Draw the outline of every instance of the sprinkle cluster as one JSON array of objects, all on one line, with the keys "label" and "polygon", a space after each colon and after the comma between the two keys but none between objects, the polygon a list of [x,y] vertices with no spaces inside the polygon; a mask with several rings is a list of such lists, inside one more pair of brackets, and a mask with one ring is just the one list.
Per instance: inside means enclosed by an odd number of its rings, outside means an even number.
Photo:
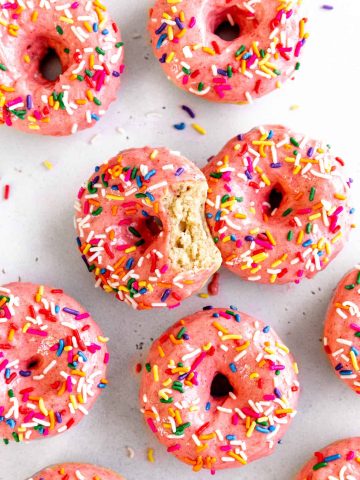
[{"label": "sprinkle cluster", "polygon": [[12,284],[0,288],[0,436],[7,445],[11,439],[20,442],[64,432],[77,423],[93,404],[100,391],[106,387],[107,381],[104,376],[109,358],[106,347],[107,339],[99,334],[88,312],[80,311],[78,304],[63,294],[62,290],[56,290],[30,284]]},{"label": "sprinkle cluster", "polygon": [[358,266],[344,277],[337,288],[331,303],[327,317],[324,336],[324,348],[329,357],[337,375],[343,380],[358,394],[360,394],[360,368],[359,364],[360,346],[360,266]]},{"label": "sprinkle cluster", "polygon": [[314,459],[307,464],[296,478],[296,480],[308,480],[325,479],[333,480],[337,479],[352,480],[357,479],[360,473],[360,438],[354,437],[337,442],[327,447],[321,451],[315,452]]},{"label": "sprinkle cluster", "polygon": [[183,319],[153,343],[142,379],[141,394],[142,412],[149,427],[162,443],[167,444],[167,450],[192,467],[194,471],[209,469],[214,473],[219,469],[241,466],[270,453],[277,440],[281,438],[294,415],[298,395],[297,368],[288,349],[268,326],[238,311],[235,306],[225,309],[217,309],[205,306],[204,311]]},{"label": "sprinkle cluster", "polygon": [[[291,76],[300,68],[299,56],[309,34],[305,32],[306,18],[298,18],[298,1],[276,0],[268,3],[263,0],[244,0],[224,6],[224,11],[220,15],[218,9],[212,18],[206,1],[192,2],[185,0],[158,0],[150,11],[149,27],[152,37],[155,54],[169,76],[181,87],[196,95],[205,97],[212,100],[242,103],[251,103],[253,99],[281,86],[281,82]],[[213,23],[216,27],[224,21],[240,27],[240,37],[230,42],[219,38],[213,28]],[[258,32],[257,38],[253,31]]]},{"label": "sprinkle cluster", "polygon": [[184,158],[165,149],[154,149],[146,148],[126,151],[111,161],[98,167],[86,186],[82,187],[78,194],[76,226],[79,234],[77,240],[80,251],[89,271],[94,273],[96,278],[96,286],[100,286],[107,292],[115,292],[118,299],[126,302],[134,308],[168,307],[173,308],[179,306],[182,299],[195,289],[200,288],[205,281],[201,273],[175,271],[169,258],[169,219],[163,199],[172,190],[176,190],[175,185],[188,180],[205,182],[202,172]]},{"label": "sprinkle cluster", "polygon": [[209,190],[206,211],[209,226],[215,242],[222,253],[224,265],[243,278],[253,282],[270,283],[298,282],[304,277],[310,278],[326,267],[342,248],[353,225],[350,219],[354,209],[349,206],[349,190],[352,180],[344,177],[344,163],[342,159],[331,155],[329,145],[305,137],[278,126],[268,126],[255,129],[230,141],[224,148],[204,169],[209,185]]},{"label": "sprinkle cluster", "polygon": [[[6,2],[2,1],[0,11],[0,40],[4,47],[4,56],[7,50],[14,50],[19,57],[13,64],[8,64],[6,57],[0,57],[0,122],[20,129],[43,134],[69,134],[91,126],[100,119],[115,96],[115,92],[119,85],[119,78],[124,68],[122,63],[123,53],[123,45],[117,25],[109,19],[105,6],[99,0],[63,1],[35,0],[31,2],[23,0],[10,1]],[[39,71],[42,58],[48,52],[48,48],[55,49],[62,63],[63,73],[56,82],[46,82]],[[8,57],[13,58],[16,53],[11,53]],[[19,77],[24,78],[22,82],[18,81]]]},{"label": "sprinkle cluster", "polygon": [[56,465],[46,469],[28,480],[123,480],[123,478],[114,472],[95,465],[85,464],[78,464],[70,463],[68,464]]}]

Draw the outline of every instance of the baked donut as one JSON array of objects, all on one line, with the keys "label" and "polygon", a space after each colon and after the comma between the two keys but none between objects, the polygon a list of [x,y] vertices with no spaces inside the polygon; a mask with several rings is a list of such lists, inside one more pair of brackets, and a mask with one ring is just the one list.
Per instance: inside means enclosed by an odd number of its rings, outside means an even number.
[{"label": "baked donut", "polygon": [[66,464],[57,465],[49,467],[30,478],[29,480],[124,480],[124,478],[111,470],[90,464],[64,463]]},{"label": "baked donut", "polygon": [[353,437],[336,442],[315,453],[313,459],[308,462],[297,476],[295,480],[333,480],[337,479],[344,480],[354,480],[360,477],[360,465],[359,461],[360,455],[360,437]]},{"label": "baked donut", "polygon": [[140,393],[141,410],[148,425],[161,443],[180,460],[192,466],[193,470],[210,469],[213,474],[216,470],[242,466],[264,456],[271,454],[278,441],[284,434],[294,416],[299,392],[297,377],[297,367],[288,349],[270,327],[231,306],[227,309],[208,307],[179,321],[154,342],[150,350],[142,379]]},{"label": "baked donut", "polygon": [[[307,19],[299,15],[297,1],[281,2],[274,0],[243,1],[233,0],[224,1],[216,0],[156,0],[154,6],[150,11],[149,28],[154,52],[169,79],[182,89],[211,101],[234,103],[250,103],[255,99],[281,87],[283,81],[293,76],[300,66],[299,59],[302,48],[308,37],[305,28]],[[228,33],[232,34],[232,38],[226,38]]]},{"label": "baked donut", "polygon": [[[118,28],[108,15],[106,8],[101,1],[77,0],[68,2],[64,0],[34,0],[30,1],[10,0],[2,3],[0,11],[0,123],[28,132],[54,136],[67,135],[92,126],[102,117],[115,97],[120,84],[119,78],[123,70],[123,45]],[[43,74],[43,70],[51,56],[57,58],[61,65],[61,74],[56,78],[47,79]]]},{"label": "baked donut", "polygon": [[96,168],[89,180],[80,190],[76,204],[76,223],[79,249],[89,270],[95,274],[96,284],[107,292],[115,292],[117,298],[126,302],[136,309],[146,309],[154,307],[175,308],[184,299],[200,288],[221,265],[221,257],[212,240],[204,217],[204,205],[206,198],[207,184],[203,174],[193,163],[176,153],[163,148],[146,148],[126,150],[108,162]]},{"label": "baked donut", "polygon": [[214,157],[203,170],[209,184],[206,212],[209,227],[216,244],[221,251],[224,265],[243,279],[261,283],[278,283],[298,282],[303,278],[311,278],[326,267],[343,248],[352,225],[350,215],[353,211],[349,205],[349,188],[352,180],[344,177],[344,162],[338,157],[332,156],[328,145],[293,132],[283,126],[267,126],[254,129],[229,141],[218,155]]},{"label": "baked donut", "polygon": [[107,385],[105,374],[109,357],[106,345],[107,341],[92,318],[80,304],[60,290],[28,283],[11,283],[0,288],[0,437],[6,444],[11,440],[18,442],[54,436],[67,430],[78,423],[90,410],[100,393]]},{"label": "baked donut", "polygon": [[360,394],[360,369],[359,365],[360,337],[360,265],[345,275],[338,285],[335,291],[329,306],[326,318],[324,333],[324,347],[330,361],[337,375],[351,388],[358,394]]}]

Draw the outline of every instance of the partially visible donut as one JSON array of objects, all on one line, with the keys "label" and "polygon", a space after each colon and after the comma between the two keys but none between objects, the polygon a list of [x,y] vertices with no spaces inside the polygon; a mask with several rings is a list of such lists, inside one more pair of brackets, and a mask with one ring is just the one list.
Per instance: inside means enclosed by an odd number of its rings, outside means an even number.
[{"label": "partially visible donut", "polygon": [[140,393],[141,410],[148,425],[159,441],[167,447],[167,451],[191,466],[193,470],[210,469],[213,473],[217,470],[242,466],[272,453],[279,439],[283,437],[295,414],[299,390],[297,367],[290,352],[271,327],[231,307],[222,309],[209,307],[179,321],[154,342],[150,350],[142,378]]},{"label": "partially visible donut", "polygon": [[[68,135],[92,126],[102,117],[115,97],[120,84],[119,78],[123,70],[123,45],[118,28],[108,15],[106,8],[101,1],[80,0],[70,1],[36,0],[30,1],[10,0],[1,3],[0,16],[0,123],[27,132],[48,135]],[[57,78],[46,79],[42,74],[42,68],[49,55],[56,55],[61,65],[61,75]]]},{"label": "partially visible donut", "polygon": [[[169,79],[181,88],[193,94],[216,102],[249,103],[281,86],[284,81],[293,76],[300,66],[299,57],[308,36],[306,32],[306,18],[301,17],[298,10],[299,1],[262,0],[250,2],[243,0],[181,0],[177,1],[163,0],[156,0],[150,12],[149,28],[154,52]],[[226,39],[221,30],[227,24],[234,32],[233,38]]]},{"label": "partially visible donut", "polygon": [[360,455],[360,437],[353,437],[336,442],[315,453],[313,458],[306,464],[297,476],[295,480],[333,480],[337,479],[344,480],[355,480],[360,478],[360,465],[359,461]]},{"label": "partially visible donut", "polygon": [[27,480],[124,480],[124,478],[111,470],[91,464],[87,464],[65,463],[48,467],[29,479]]},{"label": "partially visible donut", "polygon": [[0,288],[0,439],[7,443],[11,440],[18,442],[50,437],[66,431],[77,424],[90,410],[107,383],[105,375],[109,357],[106,345],[107,341],[90,315],[80,304],[60,290],[28,283],[11,283]]},{"label": "partially visible donut", "polygon": [[245,280],[262,283],[279,284],[293,282],[297,283],[303,278],[312,278],[329,264],[343,248],[348,238],[352,225],[349,187],[353,181],[346,176],[343,159],[333,156],[327,144],[294,132],[282,126],[273,125],[256,128],[231,140],[203,169],[209,185],[206,213],[209,227],[215,241],[222,254],[224,266]]},{"label": "partially visible donut", "polygon": [[88,270],[95,274],[96,284],[106,291],[115,293],[118,299],[126,302],[136,309],[146,309],[156,307],[175,308],[183,300],[199,289],[221,265],[221,257],[211,238],[205,219],[204,210],[207,188],[207,184],[203,173],[191,162],[179,154],[163,148],[154,149],[146,147],[121,152],[118,156],[98,167],[85,185],[80,189],[76,206],[76,224],[79,248]]},{"label": "partially visible donut", "polygon": [[337,376],[341,379],[358,394],[360,394],[360,360],[359,356],[360,352],[360,266],[357,266],[344,276],[337,286],[329,306],[326,317],[324,333],[324,346],[325,350]]}]

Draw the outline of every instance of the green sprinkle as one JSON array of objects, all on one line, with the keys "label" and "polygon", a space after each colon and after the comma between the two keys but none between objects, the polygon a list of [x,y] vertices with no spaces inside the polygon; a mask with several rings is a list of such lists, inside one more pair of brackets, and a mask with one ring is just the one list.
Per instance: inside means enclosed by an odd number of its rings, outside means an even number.
[{"label": "green sprinkle", "polygon": [[232,67],[231,65],[228,65],[227,69],[227,73],[229,78],[232,78],[233,74]]},{"label": "green sprinkle", "polygon": [[266,53],[264,49],[260,49],[260,51],[259,52],[262,58],[265,58]]},{"label": "green sprinkle", "polygon": [[192,74],[191,73],[191,69],[184,67],[182,69],[183,73],[187,74],[188,75]]},{"label": "green sprinkle", "polygon": [[355,338],[356,337],[360,338],[360,332],[356,332],[355,334]]},{"label": "green sprinkle", "polygon": [[84,76],[80,75],[77,75],[77,79],[80,81],[84,81]]},{"label": "green sprinkle", "polygon": [[133,181],[136,177],[136,176],[138,169],[137,167],[134,167],[132,171],[131,176],[130,176]]},{"label": "green sprinkle", "polygon": [[246,49],[245,45],[242,45],[235,53],[235,57],[237,57],[242,54],[245,50]]},{"label": "green sprinkle", "polygon": [[8,389],[8,394],[9,398],[14,398],[14,396],[15,396],[13,391],[11,388],[9,391]]},{"label": "green sprinkle", "polygon": [[143,239],[140,240],[135,243],[136,248],[137,247],[141,246],[145,244],[145,240]]},{"label": "green sprinkle", "polygon": [[91,181],[90,181],[87,186],[87,188],[89,192],[89,193],[94,194],[97,192],[97,189],[93,187],[93,185]]},{"label": "green sprinkle", "polygon": [[3,441],[5,445],[8,445],[9,443],[9,439],[5,438],[4,437]]},{"label": "green sprinkle", "polygon": [[70,49],[69,48],[65,48],[64,51],[67,55],[68,54],[70,53]]},{"label": "green sprinkle", "polygon": [[291,144],[297,147],[299,147],[299,143],[297,142],[295,138],[291,137],[290,140]]},{"label": "green sprinkle", "polygon": [[146,369],[149,374],[151,371],[151,367],[150,363],[146,363],[145,366]]},{"label": "green sprinkle", "polygon": [[297,62],[295,68],[295,69],[297,72],[300,68],[300,62]]},{"label": "green sprinkle", "polygon": [[178,333],[176,337],[177,339],[181,339],[184,334],[186,331],[186,327],[182,327]]},{"label": "green sprinkle", "polygon": [[101,180],[104,187],[106,188],[110,185],[109,184],[106,180],[105,182],[105,174],[102,174],[101,176]]},{"label": "green sprinkle", "polygon": [[280,370],[276,370],[275,373],[275,375],[279,376],[281,373],[281,371]]},{"label": "green sprinkle", "polygon": [[236,201],[240,203],[244,201],[244,198],[242,197],[235,197]]},{"label": "green sprinkle", "polygon": [[285,217],[289,215],[293,210],[292,208],[289,208],[283,212],[282,216]]},{"label": "green sprinkle", "polygon": [[128,227],[129,232],[131,232],[135,237],[140,238],[143,236],[133,227],[131,226]]},{"label": "green sprinkle", "polygon": [[96,47],[95,49],[98,54],[101,55],[105,55],[105,51],[100,48],[101,47]]},{"label": "green sprinkle", "polygon": [[214,237],[213,240],[215,244],[219,242],[219,237]]},{"label": "green sprinkle", "polygon": [[124,42],[117,42],[115,45],[116,48],[119,48],[123,46],[124,44]]},{"label": "green sprinkle", "polygon": [[312,224],[310,223],[309,222],[306,226],[306,233],[309,234],[311,233],[312,229]]},{"label": "green sprinkle", "polygon": [[292,240],[294,236],[293,230],[292,232],[291,229],[288,233],[287,238],[288,241],[292,241]]},{"label": "green sprinkle", "polygon": [[15,442],[19,443],[20,439],[19,441],[19,437],[17,433],[16,432],[12,432],[12,435],[15,441]]},{"label": "green sprinkle", "polygon": [[85,74],[89,77],[91,77],[89,78],[93,77],[93,73],[88,69],[85,69]]},{"label": "green sprinkle", "polygon": [[134,195],[136,196],[134,197],[139,198],[146,198],[146,194],[140,193]]},{"label": "green sprinkle", "polygon": [[274,69],[273,71],[276,75],[280,76],[278,75],[281,75],[281,71],[277,69]]},{"label": "green sprinkle", "polygon": [[310,191],[309,200],[312,201],[314,200],[316,192],[316,188],[314,187],[312,187]]},{"label": "green sprinkle", "polygon": [[160,399],[160,402],[166,404],[173,403],[173,397],[170,397],[166,400],[163,398]]},{"label": "green sprinkle", "polygon": [[63,35],[64,32],[61,26],[57,25],[59,26],[56,26],[56,30],[59,35]]},{"label": "green sprinkle", "polygon": [[220,171],[219,173],[217,172],[213,172],[209,174],[211,175],[210,176],[213,178],[217,178],[218,179],[222,178],[222,174],[223,175]]},{"label": "green sprinkle", "polygon": [[204,88],[204,83],[202,82],[201,81],[198,85],[198,91],[202,91]]},{"label": "green sprinkle", "polygon": [[0,64],[0,70],[5,71],[7,71],[7,67],[3,64]]},{"label": "green sprinkle", "polygon": [[226,194],[221,198],[221,203],[225,203],[230,197],[230,195]]},{"label": "green sprinkle", "polygon": [[360,272],[359,270],[357,277],[356,283],[359,284],[360,284]]},{"label": "green sprinkle", "polygon": [[103,104],[101,102],[98,98],[94,97],[94,100],[93,100],[96,105],[100,106]]},{"label": "green sprinkle", "polygon": [[102,213],[103,209],[103,207],[99,207],[94,211],[92,213],[93,216],[98,216]]},{"label": "green sprinkle", "polygon": [[329,465],[328,464],[327,462],[320,462],[318,463],[313,466],[313,470],[316,471]]},{"label": "green sprinkle", "polygon": [[348,284],[350,285],[346,285],[345,288],[347,290],[353,290],[355,288],[355,284]]}]

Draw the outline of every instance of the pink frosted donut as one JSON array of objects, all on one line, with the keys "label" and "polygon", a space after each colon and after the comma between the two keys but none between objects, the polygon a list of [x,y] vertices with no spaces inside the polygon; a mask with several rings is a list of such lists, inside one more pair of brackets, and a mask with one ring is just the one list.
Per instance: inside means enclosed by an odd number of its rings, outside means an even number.
[{"label": "pink frosted donut", "polygon": [[[253,2],[233,0],[226,1],[212,0],[181,0],[177,1],[157,0],[150,12],[149,28],[154,52],[169,79],[182,89],[212,101],[234,103],[251,103],[253,99],[260,97],[280,87],[283,81],[292,76],[300,68],[299,58],[301,50],[308,36],[305,30],[306,19],[299,16],[297,1],[281,2],[277,0],[261,0]],[[234,31],[233,37],[229,42],[221,32],[226,24]]]},{"label": "pink frosted donut", "polygon": [[297,377],[297,368],[292,356],[274,331],[260,321],[237,311],[236,307],[232,306],[228,309],[217,309],[209,307],[179,321],[154,342],[150,350],[142,380],[140,392],[141,410],[148,425],[159,441],[166,446],[168,451],[184,462],[192,466],[193,470],[210,469],[213,473],[217,470],[242,466],[271,453],[286,431],[294,416],[299,392]]},{"label": "pink frosted donut", "polygon": [[338,285],[329,306],[326,318],[324,334],[324,347],[330,361],[334,368],[336,374],[351,388],[358,394],[360,394],[360,360],[358,359],[360,351],[360,266],[356,266],[352,271],[345,275]]},{"label": "pink frosted donut", "polygon": [[326,267],[343,248],[351,228],[351,209],[349,205],[349,188],[352,180],[345,177],[343,161],[330,153],[329,145],[293,132],[282,126],[267,126],[254,129],[229,141],[219,154],[213,158],[203,170],[210,186],[206,208],[207,220],[214,239],[222,254],[224,265],[243,279],[261,283],[281,284],[300,281],[302,277],[311,278]]},{"label": "pink frosted donut", "polygon": [[103,337],[98,326],[80,304],[60,290],[28,283],[12,283],[0,288],[0,437],[6,444],[10,440],[25,441],[57,435],[77,424],[89,411],[107,382],[105,375],[108,356],[106,345],[107,339]]},{"label": "pink frosted donut", "polygon": [[353,437],[336,442],[315,453],[313,459],[308,462],[296,477],[296,480],[333,480],[337,479],[344,480],[355,480],[360,478],[360,465],[359,461],[360,453],[360,437]]},{"label": "pink frosted donut", "polygon": [[28,480],[126,480],[122,476],[108,469],[90,464],[65,463],[66,464],[56,465],[46,468]]},{"label": "pink frosted donut", "polygon": [[[116,97],[116,92],[120,85],[119,78],[123,70],[123,49],[119,30],[100,1],[33,0],[32,2],[20,0],[10,0],[2,3],[0,13],[0,123],[28,132],[54,136],[67,135],[92,126],[103,116],[110,104]],[[53,81],[47,80],[42,74],[42,67],[51,52],[55,52],[61,64],[62,74]]]},{"label": "pink frosted donut", "polygon": [[212,240],[204,216],[207,185],[204,175],[193,163],[176,153],[163,148],[153,149],[147,147],[124,151],[108,162],[96,168],[86,185],[80,189],[76,206],[76,226],[78,233],[78,245],[88,269],[96,275],[96,285],[108,292],[114,292],[118,299],[126,302],[136,309],[146,309],[154,307],[175,308],[184,299],[199,289],[221,265],[221,257]]}]

